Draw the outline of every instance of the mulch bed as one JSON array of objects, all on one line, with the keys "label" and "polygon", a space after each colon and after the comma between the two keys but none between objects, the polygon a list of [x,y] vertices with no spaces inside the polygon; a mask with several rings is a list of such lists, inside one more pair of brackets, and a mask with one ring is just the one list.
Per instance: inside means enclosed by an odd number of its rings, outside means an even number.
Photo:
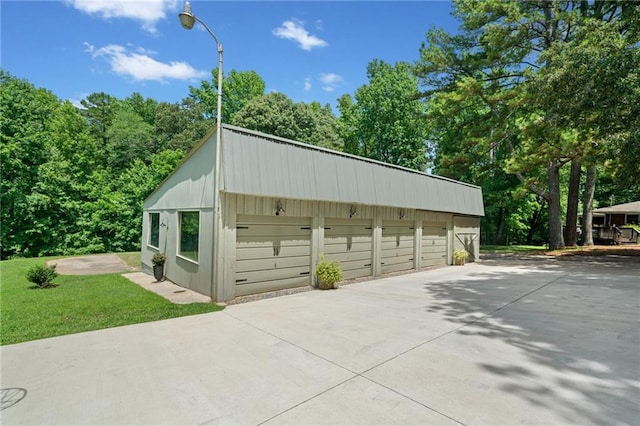
[{"label": "mulch bed", "polygon": [[574,249],[565,249],[545,252],[544,254],[548,256],[564,257],[565,256],[636,256],[640,257],[640,245],[623,245],[619,246],[611,245],[609,246],[600,246],[578,247]]}]

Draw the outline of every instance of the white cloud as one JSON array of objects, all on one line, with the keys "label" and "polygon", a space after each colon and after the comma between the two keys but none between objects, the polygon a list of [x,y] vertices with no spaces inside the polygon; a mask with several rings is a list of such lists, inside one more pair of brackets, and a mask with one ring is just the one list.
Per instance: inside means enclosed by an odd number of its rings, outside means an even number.
[{"label": "white cloud", "polygon": [[333,73],[328,73],[326,74],[320,74],[320,80],[324,85],[323,90],[327,92],[332,92],[342,83],[343,79],[340,75]]},{"label": "white cloud", "polygon": [[112,71],[117,74],[130,77],[137,81],[151,80],[163,82],[167,79],[187,80],[206,77],[208,73],[204,71],[196,70],[187,63],[174,61],[167,63],[159,62],[148,55],[140,52],[149,52],[149,51],[131,46],[126,47],[118,45],[108,45],[97,49],[85,42],[85,46],[91,46],[92,50],[85,50],[91,52],[93,58],[103,57],[110,64]]},{"label": "white cloud", "polygon": [[309,33],[304,27],[302,22],[295,20],[290,20],[282,23],[281,26],[273,30],[273,34],[278,37],[294,41],[304,50],[310,51],[312,48],[328,46],[327,42]]},{"label": "white cloud", "polygon": [[93,53],[95,50],[95,46],[87,42],[83,42],[83,46],[85,46],[85,47],[84,51],[88,53]]},{"label": "white cloud", "polygon": [[104,19],[117,18],[125,18],[140,21],[144,29],[153,33],[157,32],[155,26],[158,21],[165,18],[168,12],[172,12],[177,10],[177,0],[64,0],[69,4],[76,9],[90,15],[98,15]]},{"label": "white cloud", "polygon": [[74,98],[69,98],[67,99],[71,104],[77,108],[81,109],[85,109],[85,107],[81,104],[81,100],[86,98],[89,95],[87,94],[82,94],[81,96]]},{"label": "white cloud", "polygon": [[311,83],[311,79],[310,77],[306,77],[304,81],[304,89],[307,93],[308,92],[310,91],[312,86]]}]

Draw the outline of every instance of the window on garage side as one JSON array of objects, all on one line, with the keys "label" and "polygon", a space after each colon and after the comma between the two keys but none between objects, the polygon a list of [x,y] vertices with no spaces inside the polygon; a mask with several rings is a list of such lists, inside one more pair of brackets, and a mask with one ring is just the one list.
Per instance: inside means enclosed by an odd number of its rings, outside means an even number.
[{"label": "window on garage side", "polygon": [[158,248],[159,246],[160,222],[160,213],[149,213],[149,235],[148,244],[153,247]]},{"label": "window on garage side", "polygon": [[199,212],[180,212],[179,214],[180,228],[179,249],[178,254],[183,257],[198,262],[199,230]]}]

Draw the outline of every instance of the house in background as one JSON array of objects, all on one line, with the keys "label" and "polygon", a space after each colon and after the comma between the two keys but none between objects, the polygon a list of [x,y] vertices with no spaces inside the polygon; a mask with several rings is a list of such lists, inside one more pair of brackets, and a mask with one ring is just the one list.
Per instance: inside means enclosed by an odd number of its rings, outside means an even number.
[{"label": "house in background", "polygon": [[639,201],[600,208],[593,210],[593,221],[594,225],[600,225],[604,226],[609,225],[614,225],[619,227],[628,224],[640,224],[640,201]]},{"label": "house in background", "polygon": [[615,244],[626,243],[638,244],[640,241],[640,232],[631,227],[625,227],[625,225],[636,225],[640,224],[640,201],[633,202],[595,209],[593,212],[593,234],[594,242]]},{"label": "house in background", "polygon": [[376,276],[393,272],[419,270],[426,267],[452,264],[453,249],[463,248],[470,252],[470,260],[478,259],[480,217],[484,215],[482,193],[479,187],[420,172],[223,124],[220,145],[216,146],[216,134],[213,130],[189,154],[177,168],[144,202],[142,245],[142,267],[147,272],[151,271],[151,258],[156,251],[166,253],[165,276],[174,283],[212,297],[213,301],[228,301],[238,296],[289,288],[312,285],[316,263],[323,256],[341,262],[345,279]]}]

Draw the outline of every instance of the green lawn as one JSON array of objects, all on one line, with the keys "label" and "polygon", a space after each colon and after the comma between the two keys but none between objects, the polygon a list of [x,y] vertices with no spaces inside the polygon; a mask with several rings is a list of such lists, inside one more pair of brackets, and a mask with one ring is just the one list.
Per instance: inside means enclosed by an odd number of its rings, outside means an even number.
[{"label": "green lawn", "polygon": [[43,263],[50,258],[39,258],[35,259],[15,259],[0,262],[0,344],[4,345],[62,335],[126,325],[217,311],[223,308],[211,303],[202,303],[183,305],[176,305],[156,294],[148,291],[117,274],[85,276],[59,276],[53,281],[58,287],[46,289],[32,289],[33,284],[25,278],[26,271],[34,264]]},{"label": "green lawn", "polygon": [[544,246],[516,245],[500,246],[498,245],[485,245],[480,247],[480,253],[503,253],[538,254],[542,254],[549,249]]}]

